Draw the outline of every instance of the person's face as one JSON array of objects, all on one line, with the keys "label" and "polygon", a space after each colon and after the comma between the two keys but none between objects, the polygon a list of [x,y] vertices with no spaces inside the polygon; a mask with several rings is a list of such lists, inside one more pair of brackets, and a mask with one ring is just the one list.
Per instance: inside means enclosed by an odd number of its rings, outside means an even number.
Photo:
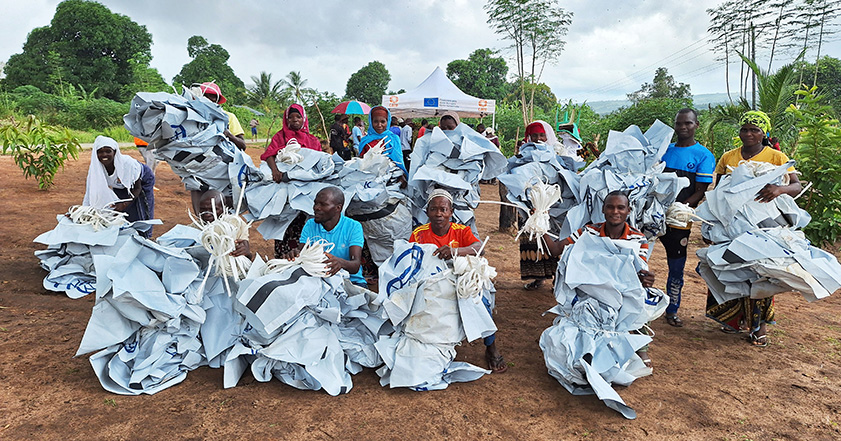
[{"label": "person's face", "polygon": [[530,141],[534,143],[544,143],[547,141],[547,137],[545,133],[532,133],[528,136],[530,137]]},{"label": "person's face", "polygon": [[628,204],[628,199],[623,196],[615,196],[608,197],[604,202],[603,209],[603,215],[608,226],[616,227],[617,226],[625,223],[630,213],[630,208]]},{"label": "person's face", "polygon": [[379,134],[384,132],[388,127],[388,120],[386,114],[379,112],[373,114],[371,123],[373,128],[374,128],[375,132]]},{"label": "person's face", "polygon": [[103,147],[98,149],[96,154],[98,159],[104,166],[108,167],[113,166],[115,153],[115,150],[110,147]]},{"label": "person's face", "polygon": [[217,216],[223,214],[224,207],[221,201],[217,196],[213,198],[208,198],[201,201],[199,205],[200,214],[200,218],[205,222],[212,222],[217,219],[214,216],[214,204]]},{"label": "person's face", "polygon": [[761,144],[762,140],[764,136],[764,132],[757,126],[753,124],[745,124],[740,128],[739,137],[742,142],[744,146],[753,146]]},{"label": "person's face", "polygon": [[336,203],[336,202],[330,193],[322,191],[318,193],[314,201],[313,209],[314,217],[314,221],[319,224],[322,224],[336,218],[341,214],[342,206]]},{"label": "person's face", "polygon": [[217,95],[210,93],[205,93],[204,96],[209,100],[214,103],[218,104],[219,99]]},{"label": "person's face", "polygon": [[430,222],[431,226],[438,228],[444,227],[450,223],[453,211],[451,202],[444,197],[436,197],[431,201],[429,202],[426,212]]},{"label": "person's face", "polygon": [[443,130],[454,130],[457,126],[456,120],[451,117],[447,116],[440,120],[439,127]]},{"label": "person's face", "polygon": [[680,113],[676,116],[675,123],[675,131],[679,139],[682,140],[694,139],[696,130],[700,126],[694,114],[690,112],[685,113]]},{"label": "person's face", "polygon": [[290,112],[288,118],[289,129],[295,131],[300,130],[303,126],[303,118],[301,114],[297,112]]}]

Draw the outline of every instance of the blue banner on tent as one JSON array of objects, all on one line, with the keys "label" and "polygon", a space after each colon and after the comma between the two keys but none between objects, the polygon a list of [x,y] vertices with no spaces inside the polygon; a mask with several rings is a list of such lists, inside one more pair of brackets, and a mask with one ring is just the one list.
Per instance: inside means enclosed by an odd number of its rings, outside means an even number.
[{"label": "blue banner on tent", "polygon": [[424,107],[438,107],[438,98],[424,98],[424,104],[423,102]]}]

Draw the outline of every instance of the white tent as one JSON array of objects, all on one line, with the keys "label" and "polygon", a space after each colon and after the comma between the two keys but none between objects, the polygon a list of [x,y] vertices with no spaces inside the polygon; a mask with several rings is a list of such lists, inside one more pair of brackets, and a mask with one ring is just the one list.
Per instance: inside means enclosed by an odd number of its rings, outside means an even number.
[{"label": "white tent", "polygon": [[381,104],[390,110],[393,116],[404,117],[437,117],[447,111],[454,111],[461,117],[484,117],[495,113],[495,100],[477,98],[464,93],[449,79],[440,67],[436,68],[416,89],[402,94],[392,95],[383,95]]}]

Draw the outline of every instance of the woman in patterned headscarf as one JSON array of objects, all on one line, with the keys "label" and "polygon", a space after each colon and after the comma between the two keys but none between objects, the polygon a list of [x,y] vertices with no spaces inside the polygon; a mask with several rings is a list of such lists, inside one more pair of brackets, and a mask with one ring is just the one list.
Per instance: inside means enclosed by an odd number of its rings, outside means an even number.
[{"label": "woman in patterned headscarf", "polygon": [[[750,331],[750,342],[755,346],[763,347],[767,345],[766,323],[774,324],[774,312],[773,297],[753,300],[748,297],[736,299],[719,304],[708,290],[706,316],[722,324],[722,331],[728,333],[736,333],[746,330]],[[771,125],[768,115],[760,111],[748,111],[740,119],[740,127],[739,137],[742,142],[742,146],[724,153],[716,166],[717,184],[724,175],[728,174],[743,161],[767,162],[777,166],[787,163],[789,159],[785,154],[772,148],[769,141]],[[802,188],[793,166],[789,171],[789,185],[766,184],[757,194],[756,200],[762,202],[770,202],[781,194],[798,195]]]}]

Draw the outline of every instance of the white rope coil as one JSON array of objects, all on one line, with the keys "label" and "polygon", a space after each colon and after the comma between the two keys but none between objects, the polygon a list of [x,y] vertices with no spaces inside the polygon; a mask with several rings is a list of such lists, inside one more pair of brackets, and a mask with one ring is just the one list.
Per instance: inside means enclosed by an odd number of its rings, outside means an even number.
[{"label": "white rope coil", "polygon": [[297,257],[292,260],[282,259],[274,259],[267,261],[261,275],[273,274],[282,272],[291,267],[300,266],[311,276],[324,278],[329,276],[329,268],[325,262],[326,258],[325,254],[331,252],[335,245],[322,239],[312,242],[307,242],[303,247]]},{"label": "white rope coil", "polygon": [[303,159],[303,155],[299,152],[301,152],[301,147],[297,140],[293,138],[288,141],[285,147],[278,152],[276,157],[276,161],[288,164],[295,164],[300,163]]},{"label": "white rope coil", "polygon": [[453,260],[454,267],[453,272],[457,277],[456,286],[456,292],[459,298],[467,299],[472,298],[477,301],[479,296],[483,290],[490,290],[493,286],[491,280],[496,277],[497,273],[494,267],[490,266],[485,258],[480,255],[488,240],[488,236],[476,255],[460,256],[455,256]]},{"label": "white rope coil", "polygon": [[667,208],[665,215],[665,220],[667,225],[674,227],[684,228],[688,226],[691,221],[696,220],[704,220],[695,214],[695,210],[687,204],[679,202],[675,202]]},{"label": "white rope coil", "polygon": [[389,159],[385,154],[385,144],[386,138],[383,138],[368,150],[363,157],[360,158],[359,169],[363,171],[375,171],[380,169],[383,165],[388,163]]},{"label": "white rope coil", "polygon": [[90,206],[74,205],[68,209],[67,215],[75,224],[90,225],[96,232],[114,226],[121,226],[128,223],[126,213],[114,210],[104,208],[100,209]]},{"label": "white rope coil", "polygon": [[515,239],[516,241],[522,234],[528,234],[529,240],[534,241],[536,237],[538,252],[544,254],[548,254],[548,250],[543,236],[548,233],[551,227],[549,211],[554,204],[560,201],[562,192],[560,186],[556,184],[549,185],[542,182],[539,182],[532,185],[526,190],[526,194],[532,205],[534,211],[526,220],[523,227],[518,233]]}]

